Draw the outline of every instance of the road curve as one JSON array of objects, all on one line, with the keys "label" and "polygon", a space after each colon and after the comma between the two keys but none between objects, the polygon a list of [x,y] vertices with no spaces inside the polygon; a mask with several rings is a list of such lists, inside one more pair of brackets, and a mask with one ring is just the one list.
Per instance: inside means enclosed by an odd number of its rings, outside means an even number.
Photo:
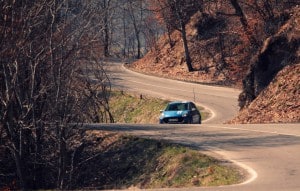
[{"label": "road curve", "polygon": [[109,62],[106,67],[113,87],[127,91],[139,92],[138,93],[152,96],[170,100],[189,100],[194,101],[198,105],[200,105],[211,111],[212,115],[208,120],[204,121],[204,123],[221,123],[232,118],[238,111],[238,97],[240,90],[229,88],[220,87],[203,85],[194,83],[190,83],[162,78],[145,75],[128,70],[123,67],[122,63],[114,62]]},{"label": "road curve", "polygon": [[227,186],[202,188],[154,189],[164,191],[196,191],[201,190],[230,191],[234,190],[251,191],[264,191],[268,190],[277,191],[300,191],[300,124],[264,124],[242,125],[225,125],[221,123],[231,118],[238,112],[237,99],[240,90],[218,87],[207,86],[196,84],[192,84],[148,76],[132,72],[125,69],[118,63],[109,63],[107,66],[111,81],[114,87],[127,91],[133,91],[139,93],[168,99],[191,100],[211,110],[214,114],[212,118],[201,125],[158,125],[136,124],[87,124],[84,128],[91,129],[113,131],[117,131],[143,137],[157,139],[163,139],[188,145],[221,159],[232,162],[242,167],[247,173],[245,180],[242,184]]},{"label": "road curve", "polygon": [[300,151],[300,124],[267,124],[245,125],[231,125],[213,124],[191,125],[157,125],[135,124],[87,124],[84,128],[96,130],[116,131],[141,137],[162,140],[166,140],[190,146],[216,158],[234,163],[245,170],[245,180],[242,184],[216,187],[208,187],[156,189],[151,189],[151,191],[196,191],[200,190],[217,191],[231,191],[235,190],[240,191],[300,191]]}]

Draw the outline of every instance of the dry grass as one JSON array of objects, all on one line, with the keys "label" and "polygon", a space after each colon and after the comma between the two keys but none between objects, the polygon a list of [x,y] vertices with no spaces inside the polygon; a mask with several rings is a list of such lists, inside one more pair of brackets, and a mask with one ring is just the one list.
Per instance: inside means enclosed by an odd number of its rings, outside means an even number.
[{"label": "dry grass", "polygon": [[243,178],[238,170],[231,166],[225,165],[221,162],[217,160],[202,154],[197,151],[181,146],[177,144],[173,144],[163,141],[150,140],[98,131],[87,131],[84,140],[87,146],[81,154],[85,158],[91,158],[87,162],[82,164],[77,170],[79,175],[80,183],[76,188],[81,188],[114,189],[137,188],[153,188],[176,187],[205,186],[234,184],[240,182]]},{"label": "dry grass", "polygon": [[[111,98],[110,103],[111,111],[114,117],[116,123],[128,123],[151,124],[157,124],[159,121],[160,110],[164,109],[166,105],[169,101],[145,96],[141,100],[139,95],[135,95],[130,93],[122,93],[119,91],[114,91]],[[210,113],[209,113],[201,107],[198,107],[199,111],[201,112],[202,120],[204,120],[209,117]]]}]

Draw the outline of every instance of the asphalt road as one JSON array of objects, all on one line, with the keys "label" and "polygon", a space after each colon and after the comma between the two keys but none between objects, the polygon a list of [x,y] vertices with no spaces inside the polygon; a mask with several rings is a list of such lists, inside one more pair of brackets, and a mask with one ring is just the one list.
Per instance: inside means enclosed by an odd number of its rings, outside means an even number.
[{"label": "asphalt road", "polygon": [[107,67],[108,73],[110,77],[112,83],[114,87],[126,91],[130,91],[140,93],[146,95],[162,98],[170,100],[187,100],[194,101],[198,105],[202,106],[209,110],[212,114],[211,118],[203,123],[221,123],[227,120],[232,118],[238,111],[238,97],[240,90],[235,89],[204,85],[192,83],[189,83],[150,76],[141,74],[127,70],[119,63],[115,62],[116,63],[109,63]]},{"label": "asphalt road", "polygon": [[241,167],[245,172],[245,180],[242,184],[227,186],[202,188],[155,189],[155,190],[176,191],[216,190],[217,191],[241,190],[250,191],[300,191],[300,124],[265,124],[243,125],[225,125],[221,123],[236,115],[238,109],[236,104],[239,91],[225,88],[204,86],[203,85],[191,84],[146,76],[127,71],[118,64],[114,64],[109,67],[111,71],[112,82],[114,86],[123,89],[125,92],[129,90],[148,95],[171,99],[185,99],[194,100],[194,91],[195,93],[195,102],[203,105],[210,109],[214,114],[212,118],[200,125],[169,125],[113,124],[87,124],[86,128],[121,132],[148,138],[168,140],[191,146],[207,154],[237,165]]},{"label": "asphalt road", "polygon": [[155,190],[178,191],[196,191],[200,190],[225,191],[230,191],[234,190],[241,191],[300,191],[300,128],[299,124],[287,124],[247,125],[231,125],[213,124],[191,125],[152,125],[130,124],[88,124],[87,128],[100,130],[115,131],[147,138],[162,140],[166,140],[190,146],[216,158],[233,163],[245,171],[245,181],[238,185],[204,188],[185,188],[155,189]]}]

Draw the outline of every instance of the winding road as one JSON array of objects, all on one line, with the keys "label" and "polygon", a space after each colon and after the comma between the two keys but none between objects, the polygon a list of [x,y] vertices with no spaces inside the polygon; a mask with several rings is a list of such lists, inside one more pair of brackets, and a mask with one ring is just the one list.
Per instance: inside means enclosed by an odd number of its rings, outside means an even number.
[{"label": "winding road", "polygon": [[232,118],[238,111],[238,103],[237,101],[240,90],[235,89],[204,85],[192,83],[188,83],[180,81],[172,80],[145,75],[134,72],[128,70],[121,64],[117,62],[110,62],[107,67],[108,73],[112,83],[113,87],[126,91],[130,91],[170,100],[187,100],[194,101],[198,105],[200,105],[211,111],[212,115],[205,123],[221,123],[227,120]]},{"label": "winding road", "polygon": [[107,67],[113,86],[126,91],[133,91],[145,95],[155,96],[172,100],[191,100],[211,111],[214,114],[200,125],[159,125],[137,124],[87,124],[86,128],[113,131],[118,131],[142,137],[157,139],[163,139],[188,145],[200,150],[205,153],[216,157],[229,163],[233,163],[241,167],[245,173],[245,180],[242,184],[216,187],[156,189],[154,190],[177,191],[194,191],[203,190],[230,191],[234,190],[257,191],[300,191],[300,124],[263,124],[241,125],[226,125],[222,123],[233,117],[238,112],[237,99],[240,90],[219,87],[215,87],[188,83],[164,79],[140,74],[127,70],[119,63],[109,63]]}]

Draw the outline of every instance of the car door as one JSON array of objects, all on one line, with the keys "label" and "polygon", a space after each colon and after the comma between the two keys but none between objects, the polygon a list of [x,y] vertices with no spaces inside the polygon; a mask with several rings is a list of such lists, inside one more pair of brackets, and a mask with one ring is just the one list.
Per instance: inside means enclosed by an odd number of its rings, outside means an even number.
[{"label": "car door", "polygon": [[200,119],[200,115],[197,108],[196,109],[196,105],[194,103],[190,103],[191,112],[192,116],[192,123],[198,123]]}]

